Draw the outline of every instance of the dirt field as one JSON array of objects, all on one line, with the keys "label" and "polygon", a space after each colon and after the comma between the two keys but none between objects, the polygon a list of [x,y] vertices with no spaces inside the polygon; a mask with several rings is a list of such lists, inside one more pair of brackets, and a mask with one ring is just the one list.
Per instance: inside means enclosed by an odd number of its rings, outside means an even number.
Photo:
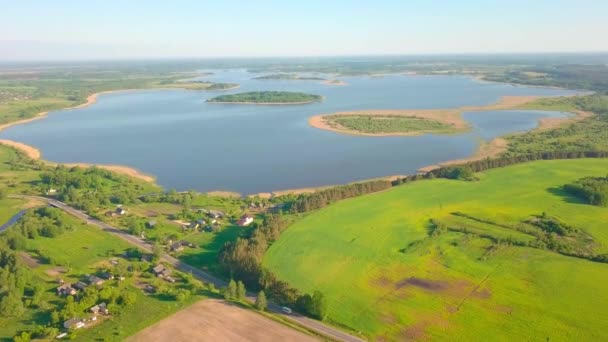
[{"label": "dirt field", "polygon": [[203,300],[167,318],[129,338],[127,342],[180,341],[212,341],[216,342],[225,341],[318,341],[314,338],[289,328],[253,312],[241,309],[232,304],[217,300]]}]

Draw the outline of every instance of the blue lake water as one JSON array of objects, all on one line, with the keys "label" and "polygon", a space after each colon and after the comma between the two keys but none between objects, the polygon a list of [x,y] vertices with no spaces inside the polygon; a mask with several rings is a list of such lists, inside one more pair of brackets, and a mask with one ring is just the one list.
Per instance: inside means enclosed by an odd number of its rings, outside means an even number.
[{"label": "blue lake water", "polygon": [[472,124],[473,131],[458,135],[427,135],[412,137],[368,137],[344,135],[312,128],[307,121],[310,116],[338,111],[369,109],[448,108],[492,104],[507,95],[570,95],[574,91],[516,86],[504,84],[479,82],[464,76],[428,76],[342,77],[348,86],[323,85],[317,81],[283,80],[252,80],[258,75],[239,70],[227,70],[202,78],[214,81],[240,83],[241,88],[221,94],[255,90],[276,90],[299,91],[323,95],[324,101],[307,105],[271,106],[213,104],[204,101],[221,93],[181,90],[154,90],[121,92],[101,95],[96,104],[85,108],[52,112],[48,118],[8,128],[0,133],[1,138],[19,141],[39,148],[45,159],[60,162],[79,162],[128,165],[156,176],[160,185],[180,190],[193,189],[201,191],[228,190],[246,194],[304,187],[338,184],[381,176],[412,173],[421,167],[443,161],[468,157],[473,154],[481,139],[488,140],[501,135],[533,129],[540,118],[568,115],[564,113],[536,111],[496,111],[464,113],[463,117]]}]

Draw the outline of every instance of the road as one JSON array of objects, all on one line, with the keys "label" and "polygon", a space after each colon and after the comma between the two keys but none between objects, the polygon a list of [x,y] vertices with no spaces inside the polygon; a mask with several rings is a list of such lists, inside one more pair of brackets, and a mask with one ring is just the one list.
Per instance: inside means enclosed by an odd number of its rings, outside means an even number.
[{"label": "road", "polygon": [[[43,201],[54,207],[58,208],[71,215],[85,221],[89,224],[96,226],[105,231],[115,235],[147,252],[152,252],[152,245],[137,237],[129,234],[125,231],[93,218],[81,211],[69,206],[62,202],[44,197],[24,195],[8,195],[12,198],[35,199]],[[269,302],[267,310],[285,319],[294,322],[323,336],[329,337],[334,340],[346,342],[360,342],[365,340],[349,334],[321,322],[293,312],[289,314],[282,311],[282,307],[276,304]],[[169,255],[165,254],[161,257],[162,261],[170,264],[179,270],[186,273],[190,273],[199,280],[209,283],[213,283],[217,288],[224,287],[228,284],[223,280],[179,260]],[[255,296],[248,296],[249,302],[255,302]]]}]

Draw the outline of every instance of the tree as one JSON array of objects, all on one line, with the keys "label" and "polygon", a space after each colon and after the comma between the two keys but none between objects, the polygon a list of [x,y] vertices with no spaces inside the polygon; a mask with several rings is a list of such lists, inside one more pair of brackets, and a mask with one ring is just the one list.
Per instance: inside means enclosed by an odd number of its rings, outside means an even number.
[{"label": "tree", "polygon": [[51,323],[54,324],[54,325],[59,323],[60,321],[60,317],[58,312],[56,311],[52,311],[51,314]]},{"label": "tree", "polygon": [[314,317],[318,319],[323,320],[327,317],[327,302],[324,295],[320,291],[316,291],[313,293],[312,300],[312,312],[309,313]]},{"label": "tree", "polygon": [[134,304],[135,304],[137,298],[135,294],[132,292],[128,291],[123,293],[120,298],[121,303],[126,306],[131,306]]},{"label": "tree", "polygon": [[6,294],[0,301],[0,313],[2,316],[15,317],[20,317],[24,312],[24,306],[19,294],[17,290],[13,290]]},{"label": "tree", "polygon": [[242,281],[238,281],[237,286],[236,298],[240,301],[244,301],[246,298],[246,289],[244,284]]},{"label": "tree", "polygon": [[31,337],[29,333],[24,331],[21,334],[14,336],[13,341],[16,342],[29,342],[31,339]]},{"label": "tree", "polygon": [[224,298],[227,299],[227,300],[236,298],[237,294],[237,286],[236,282],[232,279],[231,279],[228,285],[224,291]]},{"label": "tree", "polygon": [[261,311],[264,311],[267,307],[267,301],[266,296],[263,290],[258,293],[255,303],[256,308]]},{"label": "tree", "polygon": [[152,249],[152,255],[153,253],[152,261],[156,263],[157,262],[159,261],[163,253],[163,249],[161,245],[157,243],[155,243]]}]

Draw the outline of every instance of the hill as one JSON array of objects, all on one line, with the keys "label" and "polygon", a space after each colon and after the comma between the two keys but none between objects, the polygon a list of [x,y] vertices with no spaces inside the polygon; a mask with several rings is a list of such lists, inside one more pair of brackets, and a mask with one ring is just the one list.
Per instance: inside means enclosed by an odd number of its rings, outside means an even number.
[{"label": "hill", "polygon": [[458,181],[439,179],[411,183],[382,192],[338,202],[307,216],[287,229],[265,254],[264,264],[280,278],[303,291],[321,290],[329,300],[329,319],[337,324],[361,331],[373,339],[483,340],[487,339],[524,340],[599,340],[608,338],[603,326],[608,317],[601,308],[608,305],[608,294],[601,289],[608,279],[608,264],[582,259],[583,255],[601,255],[607,253],[608,233],[603,222],[608,221],[608,209],[587,204],[565,192],[563,186],[587,176],[604,176],[608,161],[583,159],[534,162],[488,171],[480,175],[480,181]]}]

